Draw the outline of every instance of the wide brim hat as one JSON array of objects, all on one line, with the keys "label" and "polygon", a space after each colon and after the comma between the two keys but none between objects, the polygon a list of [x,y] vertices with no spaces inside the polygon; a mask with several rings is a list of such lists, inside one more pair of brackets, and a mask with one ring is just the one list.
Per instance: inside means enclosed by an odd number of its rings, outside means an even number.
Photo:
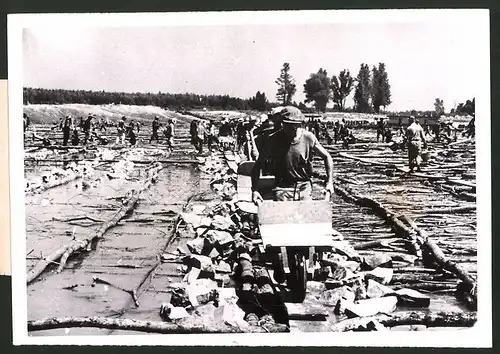
[{"label": "wide brim hat", "polygon": [[282,121],[283,123],[294,124],[301,124],[305,122],[306,118],[302,112],[298,108],[291,106],[287,106],[282,109],[282,110],[278,112],[278,115],[282,117]]}]

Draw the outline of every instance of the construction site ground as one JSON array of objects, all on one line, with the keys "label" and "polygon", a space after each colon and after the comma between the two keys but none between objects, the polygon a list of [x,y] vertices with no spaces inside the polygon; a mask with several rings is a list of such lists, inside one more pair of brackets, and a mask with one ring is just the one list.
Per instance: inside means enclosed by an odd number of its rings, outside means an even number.
[{"label": "construction site ground", "polygon": [[[36,280],[28,285],[28,320],[52,317],[100,316],[158,321],[160,305],[169,301],[168,284],[182,281],[184,275],[178,263],[159,262],[159,255],[186,248],[187,237],[170,238],[178,215],[188,203],[209,203],[214,197],[209,184],[211,177],[199,170],[209,152],[198,155],[190,143],[189,134],[190,117],[170,111],[166,116],[176,118],[176,133],[173,152],[169,152],[165,144],[149,143],[150,125],[142,126],[136,147],[121,147],[114,144],[116,127],[108,127],[102,134],[109,137],[110,145],[84,148],[80,146],[65,150],[39,148],[41,142],[33,142],[28,129],[25,140],[25,177],[27,181],[39,180],[43,174],[71,162],[92,161],[93,175],[26,197],[26,255],[28,271],[41,259],[71,240],[97,231],[102,221],[108,219],[119,207],[122,200],[131,189],[139,188],[147,167],[154,162],[160,162],[165,166],[159,173],[159,180],[142,194],[135,209],[93,245],[92,250],[70,258],[64,270],[57,274],[57,264],[53,264]],[[475,143],[460,136],[456,144],[430,143],[431,156],[421,175],[409,175],[393,166],[406,166],[405,151],[391,151],[385,143],[375,143],[375,130],[358,129],[354,131],[359,141],[348,149],[322,142],[334,157],[334,182],[375,199],[395,212],[409,216],[440,246],[446,256],[463,266],[475,277],[477,243],[475,201],[462,199],[459,188],[466,189],[469,197],[475,190]],[[345,201],[336,194],[331,198],[333,214],[332,226],[354,245],[384,238],[394,238],[394,232],[383,220],[366,209]],[[432,300],[428,311],[464,311],[452,292],[444,290],[430,293]],[[326,321],[291,321],[291,331],[327,331],[336,320],[332,307],[320,305],[329,315]],[[85,328],[70,328],[34,332],[30,335],[107,334],[132,333],[116,330]],[[394,274],[409,267],[406,250],[395,247],[380,247],[358,252],[362,254],[401,253],[401,262],[394,263]],[[62,132],[48,124],[35,124],[29,128],[54,141],[62,141]],[[93,276],[128,289],[138,289],[139,308],[135,306],[130,294],[110,286],[94,283]],[[318,303],[314,288],[310,288],[305,303]],[[321,198],[322,185],[319,179],[315,181],[314,196]],[[314,164],[320,174],[325,174],[322,160],[316,159]],[[449,279],[448,284],[456,284],[457,280]]]}]

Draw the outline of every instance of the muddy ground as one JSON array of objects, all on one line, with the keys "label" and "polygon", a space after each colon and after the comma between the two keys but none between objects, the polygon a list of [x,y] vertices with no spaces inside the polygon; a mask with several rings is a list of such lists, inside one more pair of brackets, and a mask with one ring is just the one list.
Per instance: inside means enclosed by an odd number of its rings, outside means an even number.
[{"label": "muddy ground", "polygon": [[[158,312],[161,303],[169,301],[168,284],[181,281],[183,276],[178,263],[158,263],[159,254],[185,248],[186,238],[181,237],[168,244],[177,215],[192,196],[210,192],[209,177],[200,171],[197,166],[207,154],[198,156],[190,144],[188,134],[190,117],[170,112],[169,116],[175,117],[177,130],[174,151],[168,152],[165,145],[149,144],[149,125],[140,130],[138,147],[121,149],[112,144],[85,150],[53,151],[35,148],[41,143],[31,141],[29,131],[26,135],[25,175],[26,181],[38,181],[43,173],[71,162],[94,161],[92,172],[87,176],[37,194],[26,196],[26,212],[27,272],[43,257],[75,238],[82,237],[96,231],[103,220],[113,215],[128,191],[139,187],[149,162],[164,161],[165,167],[159,174],[158,182],[143,193],[135,210],[113,228],[89,251],[70,259],[64,271],[56,274],[57,264],[53,265],[28,287],[28,320],[50,317],[97,316],[151,320],[160,320]],[[471,184],[475,184],[475,150],[473,142],[465,142],[449,147],[442,143],[430,143],[431,151],[435,152],[423,172],[427,177],[408,176],[380,163],[405,164],[405,151],[393,152],[384,144],[374,142],[376,132],[369,130],[356,130],[355,135],[361,140],[347,150],[338,145],[327,145],[334,158],[336,181],[361,193],[369,195],[393,210],[408,215],[438,243],[445,254],[475,275],[476,271],[476,221],[475,210],[459,213],[442,209],[475,206],[475,201],[464,201],[456,190],[450,190],[449,183],[430,177],[438,175],[449,175]],[[394,233],[382,220],[365,209],[349,203],[334,194],[332,198],[333,227],[354,244],[386,237],[394,237]],[[429,311],[460,311],[464,309],[451,292],[441,291],[433,294]],[[93,277],[98,277],[128,289],[138,289],[154,268],[154,276],[139,295],[140,306],[136,308],[129,293],[102,284],[93,285]],[[120,334],[124,332],[97,329],[73,328],[34,332],[30,335],[93,334]],[[301,331],[325,331],[335,318],[330,307],[331,315],[326,323],[303,321],[293,323],[293,329]],[[35,125],[36,132],[62,141],[62,134],[46,124]],[[404,253],[397,249],[382,248],[363,252]],[[363,162],[339,155],[339,152],[379,163]],[[114,140],[114,127],[103,133]],[[320,181],[316,180],[315,195],[320,196]],[[315,163],[319,172],[325,173],[319,159]],[[403,261],[394,268],[404,267],[409,265]],[[473,162],[467,166],[460,166],[461,162]],[[312,291],[309,300],[315,301]],[[90,217],[82,220],[68,219]]]}]

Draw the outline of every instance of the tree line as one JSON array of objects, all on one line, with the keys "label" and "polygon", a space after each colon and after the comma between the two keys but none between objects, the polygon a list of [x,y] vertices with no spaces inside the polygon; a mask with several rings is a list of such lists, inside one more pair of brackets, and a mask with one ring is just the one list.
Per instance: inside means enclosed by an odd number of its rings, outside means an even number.
[{"label": "tree line", "polygon": [[200,109],[206,107],[225,110],[256,110],[265,111],[271,107],[264,93],[257,92],[255,96],[245,99],[234,97],[227,95],[204,95],[189,93],[174,94],[158,92],[157,94],[151,93],[135,93],[82,90],[48,89],[38,88],[23,88],[23,98],[24,104],[57,104],[74,103],[98,105],[109,104],[144,105],[150,105],[172,109]]},{"label": "tree line", "polygon": [[[368,64],[362,63],[356,78],[351,75],[348,69],[344,69],[337,75],[330,77],[325,69],[321,68],[315,73],[311,73],[309,77],[304,83],[303,88],[306,97],[305,103],[313,102],[315,108],[319,111],[325,112],[327,105],[330,101],[334,103],[334,110],[342,111],[346,111],[346,100],[354,88],[354,111],[362,113],[379,113],[381,107],[386,108],[391,102],[391,93],[388,74],[384,63],[380,63],[370,69]],[[290,72],[290,63],[284,63],[279,76],[276,81],[278,88],[276,96],[277,100],[284,105],[291,104],[293,96],[296,92],[296,87],[295,80]]]}]

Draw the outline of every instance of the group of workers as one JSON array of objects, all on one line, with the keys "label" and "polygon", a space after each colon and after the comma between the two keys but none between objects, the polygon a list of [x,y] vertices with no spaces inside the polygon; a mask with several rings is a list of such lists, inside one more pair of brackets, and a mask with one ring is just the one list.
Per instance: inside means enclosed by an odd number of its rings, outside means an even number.
[{"label": "group of workers", "polygon": [[[81,142],[84,146],[89,142],[95,141],[93,139],[99,140],[101,144],[107,144],[107,140],[97,134],[97,130],[101,131],[106,130],[106,122],[101,119],[97,121],[95,114],[89,114],[87,118],[80,117],[78,124],[69,113],[57,123],[52,129],[60,128],[63,133],[63,146],[67,146],[70,141],[73,146],[79,145]],[[80,140],[79,130],[81,130],[83,136]]]},{"label": "group of workers", "polygon": [[[213,121],[205,121],[201,120],[193,119],[190,124],[190,131],[191,143],[195,148],[199,154],[203,154],[203,145],[206,144],[209,152],[212,152],[214,147],[217,147],[219,144],[219,139],[218,135],[222,136],[219,128],[219,135],[216,126]],[[225,136],[232,135],[232,128],[228,128],[231,130],[223,135]],[[221,129],[223,125],[227,130],[227,126],[226,122],[223,122],[221,127]]]}]

